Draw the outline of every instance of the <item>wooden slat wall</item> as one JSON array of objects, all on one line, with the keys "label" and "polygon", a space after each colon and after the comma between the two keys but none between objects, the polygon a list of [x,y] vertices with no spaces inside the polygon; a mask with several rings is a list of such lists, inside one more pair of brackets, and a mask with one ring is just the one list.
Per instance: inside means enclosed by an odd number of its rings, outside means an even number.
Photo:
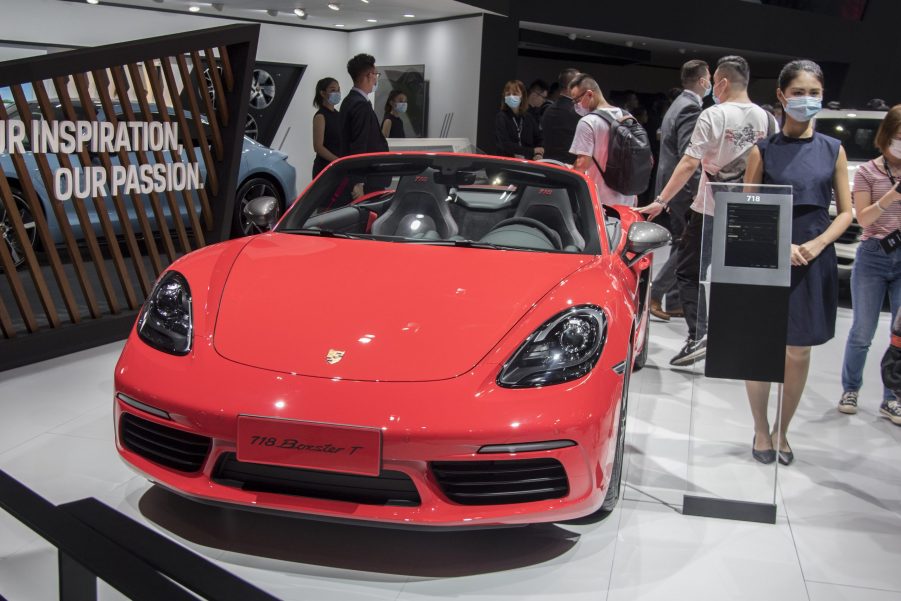
[{"label": "wooden slat wall", "polygon": [[[214,43],[214,35],[196,35],[196,45],[191,45],[192,34],[182,34],[186,42],[174,52],[176,35],[167,37],[166,53],[119,63],[111,50],[106,61],[97,59],[101,53],[77,51],[71,64],[63,53],[38,59],[35,82],[25,78],[29,70],[3,69],[8,64],[0,64],[0,87],[9,86],[13,97],[0,104],[0,122],[8,121],[13,108],[31,138],[32,122],[104,120],[116,127],[124,122],[156,120],[178,124],[182,151],[91,151],[85,147],[72,154],[10,153],[14,171],[0,172],[0,216],[5,215],[0,242],[0,297],[0,337],[9,340],[47,329],[52,330],[139,308],[159,274],[180,255],[205,246],[220,208],[224,158],[234,164],[234,144],[242,143],[232,123],[247,110],[233,102],[235,88],[247,90],[248,53],[255,50],[257,26],[219,27],[240,51],[241,74],[232,71],[231,45]],[[176,162],[200,166],[207,176],[202,190],[145,194],[111,190],[110,171],[117,166],[129,167]],[[61,200],[55,196],[55,164],[64,169],[101,168],[107,172],[107,194]],[[18,266],[7,240],[19,241],[21,262]],[[23,86],[30,83],[35,99],[29,103]],[[57,72],[46,75],[47,65],[59,66]],[[22,219],[23,207],[34,218]],[[207,83],[203,71],[209,68],[211,82]],[[200,120],[207,119],[209,136]],[[36,248],[31,247],[30,235],[36,238]]]}]

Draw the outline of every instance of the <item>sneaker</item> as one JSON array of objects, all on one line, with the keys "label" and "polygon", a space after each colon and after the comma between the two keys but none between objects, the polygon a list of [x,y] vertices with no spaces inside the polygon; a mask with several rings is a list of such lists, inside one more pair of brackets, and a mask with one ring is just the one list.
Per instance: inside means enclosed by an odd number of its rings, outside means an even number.
[{"label": "sneaker", "polygon": [[678,354],[670,360],[670,364],[674,366],[685,366],[690,365],[705,357],[706,353],[706,337],[698,340],[687,339],[685,344]]},{"label": "sneaker", "polygon": [[858,391],[845,391],[842,395],[838,404],[838,410],[843,413],[848,414],[856,414],[858,409],[857,405],[858,401]]},{"label": "sneaker", "polygon": [[887,418],[895,424],[901,426],[901,401],[894,399],[889,400],[885,400],[880,407],[880,414]]},{"label": "sneaker", "polygon": [[670,321],[670,315],[666,312],[663,309],[661,301],[653,300],[652,298],[649,309],[651,315],[662,321],[666,322]]}]

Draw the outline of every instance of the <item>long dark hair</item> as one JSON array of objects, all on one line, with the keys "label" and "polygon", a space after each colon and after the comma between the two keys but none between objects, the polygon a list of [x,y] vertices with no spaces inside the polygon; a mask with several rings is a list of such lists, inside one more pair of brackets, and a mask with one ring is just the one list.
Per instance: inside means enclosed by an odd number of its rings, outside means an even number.
[{"label": "long dark hair", "polygon": [[821,67],[816,63],[810,60],[804,59],[798,59],[790,62],[785,65],[780,72],[778,79],[778,87],[784,93],[794,79],[803,71],[809,72],[818,80],[821,85],[824,85],[824,76]]},{"label": "long dark hair", "polygon": [[315,95],[313,101],[313,106],[317,108],[322,108],[323,99],[321,93],[325,91],[332,83],[338,83],[335,78],[327,77],[318,81],[315,87]]},{"label": "long dark hair", "polygon": [[394,89],[389,93],[385,104],[384,111],[385,116],[392,112],[393,108],[392,104],[398,96],[406,94],[402,90]]}]

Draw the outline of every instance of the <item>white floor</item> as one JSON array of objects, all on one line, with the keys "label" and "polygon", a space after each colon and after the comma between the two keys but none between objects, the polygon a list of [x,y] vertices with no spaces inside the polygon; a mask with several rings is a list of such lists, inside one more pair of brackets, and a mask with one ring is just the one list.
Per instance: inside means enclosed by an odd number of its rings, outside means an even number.
[{"label": "white floor", "polygon": [[[196,504],[151,487],[121,463],[113,447],[112,374],[120,343],[0,374],[0,467],[55,503],[93,496],[189,547],[279,597],[299,600],[452,599],[683,600],[899,601],[901,589],[901,429],[878,417],[879,386],[878,362],[887,342],[888,318],[885,314],[867,368],[860,413],[849,417],[836,412],[842,347],[850,322],[850,310],[840,308],[836,340],[815,350],[809,383],[789,438],[798,459],[777,472],[750,459],[751,420],[740,382],[695,380],[690,372],[671,370],[667,363],[684,336],[684,322],[653,323],[651,364],[632,379],[625,497],[606,520],[513,529],[440,534],[344,526],[218,509]],[[0,595],[12,601],[57,599],[55,550],[0,510]],[[700,495],[778,503],[778,521],[775,526],[681,515],[684,491]],[[101,599],[120,599],[116,592],[103,587]]]}]

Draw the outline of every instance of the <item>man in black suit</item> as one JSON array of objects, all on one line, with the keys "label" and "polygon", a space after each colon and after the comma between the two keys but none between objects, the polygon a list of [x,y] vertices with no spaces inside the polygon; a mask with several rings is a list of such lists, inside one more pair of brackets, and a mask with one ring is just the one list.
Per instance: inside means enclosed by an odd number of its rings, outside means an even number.
[{"label": "man in black suit", "polygon": [[[656,194],[659,194],[668,181],[684,153],[702,109],[703,98],[709,94],[712,88],[709,67],[704,60],[690,60],[683,65],[681,71],[682,93],[676,97],[664,116],[660,130],[660,151],[656,183]],[[655,316],[665,321],[682,314],[675,277],[677,240],[685,228],[685,214],[697,191],[701,170],[697,170],[688,182],[669,202],[669,228],[674,239],[669,257],[652,283],[650,312]],[[667,309],[662,308],[665,296]]]},{"label": "man in black suit", "polygon": [[543,137],[545,153],[544,158],[551,159],[570,164],[575,162],[576,156],[569,153],[574,137],[577,125],[581,117],[575,112],[573,100],[569,95],[570,83],[580,72],[573,68],[567,68],[560,72],[558,79],[560,87],[560,95],[554,103],[547,107],[541,119],[541,129]]},{"label": "man in black suit", "polygon": [[[340,117],[341,156],[389,151],[388,144],[381,130],[378,118],[368,97],[376,88],[378,84],[379,74],[375,66],[375,58],[368,54],[359,54],[348,60],[347,69],[354,85],[341,104],[339,113]],[[355,199],[366,193],[384,188],[385,182],[368,179],[364,181],[351,181],[352,197]]]}]

